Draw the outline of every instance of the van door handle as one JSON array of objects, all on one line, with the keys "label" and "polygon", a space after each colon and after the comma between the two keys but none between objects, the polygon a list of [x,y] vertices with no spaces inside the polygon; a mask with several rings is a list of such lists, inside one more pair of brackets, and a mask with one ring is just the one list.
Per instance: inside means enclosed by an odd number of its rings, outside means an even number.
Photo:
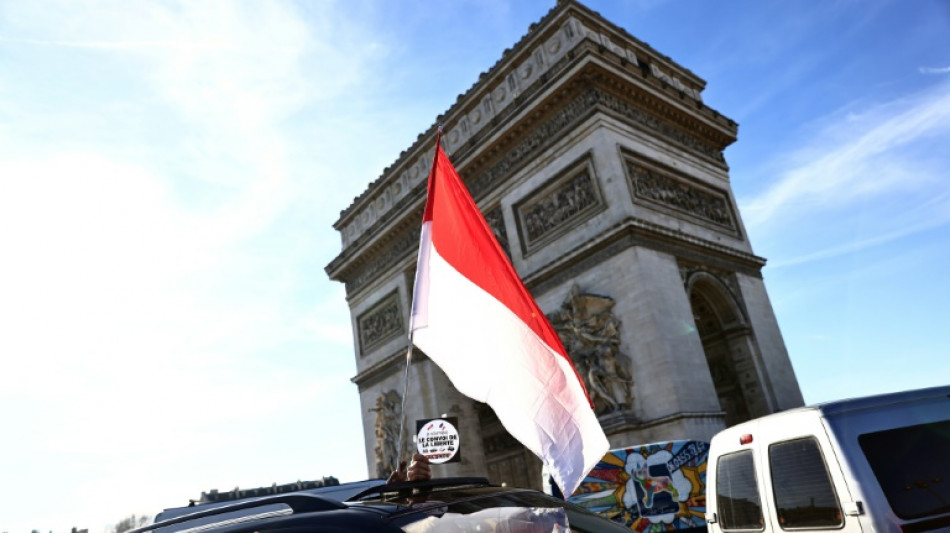
[{"label": "van door handle", "polygon": [[848,516],[859,516],[864,514],[862,501],[856,501],[854,502],[844,502],[842,506],[844,513]]},{"label": "van door handle", "polygon": [[713,523],[717,523],[718,519],[718,517],[716,513],[712,513],[706,514],[706,521],[711,524]]}]

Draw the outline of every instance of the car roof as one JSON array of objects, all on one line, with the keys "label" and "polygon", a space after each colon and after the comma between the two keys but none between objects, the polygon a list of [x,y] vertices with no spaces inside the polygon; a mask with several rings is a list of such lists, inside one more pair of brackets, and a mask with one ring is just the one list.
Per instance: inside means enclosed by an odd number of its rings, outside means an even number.
[{"label": "car roof", "polygon": [[[595,530],[612,529],[615,524],[563,500],[558,500],[535,490],[491,485],[486,478],[442,478],[422,481],[387,484],[366,489],[343,503],[322,495],[310,493],[289,493],[245,500],[218,507],[211,507],[132,530],[127,533],[198,533],[202,532],[227,533],[247,533],[279,530],[288,533],[299,531],[402,531],[398,526],[423,520],[430,520],[433,513],[440,516],[468,516],[472,510],[482,509],[487,512],[493,509],[541,511],[543,515],[531,515],[542,518],[546,509],[564,516],[570,515],[580,520],[595,521]],[[460,505],[465,511],[450,511],[456,505]],[[616,526],[620,532],[627,529]]]},{"label": "car roof", "polygon": [[[368,519],[375,523],[379,523],[379,517],[392,514],[405,507],[403,499],[414,493],[441,491],[440,496],[444,501],[449,495],[447,490],[465,487],[489,487],[490,483],[484,478],[446,478],[419,482],[408,482],[388,484],[380,480],[371,480],[350,484],[343,490],[330,491],[323,489],[281,494],[213,504],[167,510],[158,516],[155,523],[133,530],[128,533],[186,533],[213,530],[217,532],[239,531],[253,523],[257,528],[277,520],[299,522],[302,517],[315,518],[314,513],[318,513],[321,524],[335,520],[335,513],[345,515],[347,520],[361,520]],[[339,497],[347,495],[348,503],[344,503]],[[497,486],[496,490],[507,490]]]},{"label": "car roof", "polygon": [[890,393],[841,400],[823,403],[816,406],[826,415],[831,415],[849,411],[917,401],[933,398],[950,396],[950,385],[948,385]]},{"label": "car roof", "polygon": [[[342,502],[367,489],[376,486],[383,485],[387,482],[382,479],[370,479],[362,481],[344,483],[337,485],[327,486],[310,489],[306,489],[284,494],[316,494],[337,501]],[[224,507],[236,503],[251,500],[259,500],[260,496],[224,501],[199,503],[181,507],[168,508],[157,514],[155,518],[155,522],[171,519],[209,509]],[[178,531],[177,527],[165,531]]]},{"label": "car roof", "polygon": [[737,424],[720,432],[724,433],[728,432],[733,433],[744,430],[749,424],[756,424],[786,417],[790,414],[811,411],[819,411],[822,416],[830,416],[863,409],[867,409],[944,397],[950,397],[950,385],[879,394],[824,402],[777,412]]}]

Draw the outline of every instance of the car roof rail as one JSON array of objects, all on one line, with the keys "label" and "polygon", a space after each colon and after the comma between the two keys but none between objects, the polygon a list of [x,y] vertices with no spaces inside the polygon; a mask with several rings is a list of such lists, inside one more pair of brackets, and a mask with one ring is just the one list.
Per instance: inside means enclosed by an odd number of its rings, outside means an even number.
[{"label": "car roof rail", "polygon": [[268,505],[283,504],[290,508],[293,514],[344,509],[348,506],[334,500],[314,494],[300,493],[267,496],[196,512],[165,520],[128,531],[127,533],[143,533],[161,528],[202,518],[225,514],[246,509],[251,509]]},{"label": "car roof rail", "polygon": [[489,480],[483,477],[455,477],[451,478],[437,478],[421,481],[410,481],[390,483],[368,488],[345,501],[352,502],[359,501],[367,498],[368,496],[390,494],[396,493],[401,497],[420,492],[430,492],[434,489],[445,489],[466,486],[492,486]]}]

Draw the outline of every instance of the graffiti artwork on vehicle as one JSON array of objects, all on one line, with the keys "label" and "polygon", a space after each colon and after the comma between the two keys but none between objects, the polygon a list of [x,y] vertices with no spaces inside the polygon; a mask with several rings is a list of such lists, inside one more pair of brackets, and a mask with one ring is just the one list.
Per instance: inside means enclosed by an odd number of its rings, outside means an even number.
[{"label": "graffiti artwork on vehicle", "polygon": [[588,475],[569,500],[642,533],[658,533],[704,526],[706,469],[708,457],[708,443],[697,441],[671,441],[609,451]]}]

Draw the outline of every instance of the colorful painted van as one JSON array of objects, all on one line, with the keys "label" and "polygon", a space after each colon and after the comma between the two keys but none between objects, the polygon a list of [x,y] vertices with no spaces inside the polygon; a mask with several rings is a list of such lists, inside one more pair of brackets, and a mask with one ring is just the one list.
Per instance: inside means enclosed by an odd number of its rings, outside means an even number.
[{"label": "colorful painted van", "polygon": [[[610,450],[588,475],[577,490],[567,500],[642,533],[701,531],[706,530],[705,511],[705,491],[709,444],[701,441],[681,440],[633,446],[628,448]],[[556,494],[556,486],[551,485],[549,492]]]}]

